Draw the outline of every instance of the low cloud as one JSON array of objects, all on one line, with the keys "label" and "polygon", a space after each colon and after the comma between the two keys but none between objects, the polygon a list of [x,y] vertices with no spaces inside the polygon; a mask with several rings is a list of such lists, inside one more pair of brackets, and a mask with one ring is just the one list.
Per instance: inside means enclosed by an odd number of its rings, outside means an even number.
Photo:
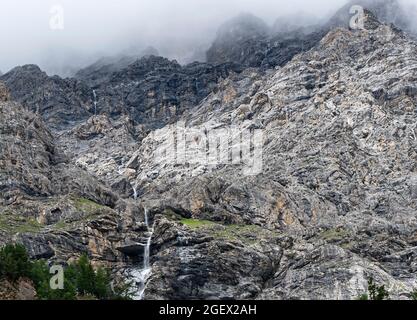
[{"label": "low cloud", "polygon": [[[205,50],[207,46],[213,39],[220,24],[226,20],[242,12],[249,12],[262,18],[271,26],[279,16],[310,17],[323,20],[348,1],[344,0],[226,0],[128,0],[114,1],[92,0],[63,0],[59,1],[45,0],[3,0],[1,8],[0,29],[0,39],[2,46],[0,69],[5,72],[18,65],[31,63],[38,64],[49,73],[69,74],[75,69],[88,64],[102,56],[109,56],[125,52],[138,52],[149,46],[157,48],[162,55],[181,60],[188,55],[192,55],[191,51]],[[51,28],[51,18],[56,18],[59,10],[50,11],[53,7],[63,9],[63,29],[59,27],[59,19],[52,22],[57,28]]]}]

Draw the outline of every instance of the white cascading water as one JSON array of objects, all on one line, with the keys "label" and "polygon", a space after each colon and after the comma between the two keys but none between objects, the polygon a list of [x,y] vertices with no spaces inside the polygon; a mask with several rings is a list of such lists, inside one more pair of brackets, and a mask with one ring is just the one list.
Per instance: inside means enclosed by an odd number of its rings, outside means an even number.
[{"label": "white cascading water", "polygon": [[137,186],[135,186],[137,185],[133,186],[134,198],[134,200],[137,200],[138,195],[137,192]]},{"label": "white cascading water", "polygon": [[[147,234],[147,240],[144,246],[143,263],[142,268],[133,270],[131,275],[136,283],[137,289],[133,297],[134,300],[143,300],[148,279],[150,278],[152,270],[150,264],[150,252],[151,242],[154,230],[149,223],[148,210],[145,206],[144,211],[144,218],[147,229],[146,236]],[[133,186],[134,198],[136,201],[138,196],[137,191],[137,185]]]},{"label": "white cascading water", "polygon": [[94,115],[97,115],[97,95],[95,90],[93,90],[94,104],[95,112],[94,110]]}]

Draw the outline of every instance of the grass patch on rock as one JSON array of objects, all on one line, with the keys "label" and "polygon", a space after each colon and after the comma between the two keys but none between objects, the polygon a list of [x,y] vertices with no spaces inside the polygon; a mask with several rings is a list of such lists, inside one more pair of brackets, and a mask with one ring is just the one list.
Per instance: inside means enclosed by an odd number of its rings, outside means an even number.
[{"label": "grass patch on rock", "polygon": [[187,219],[183,218],[185,219],[181,219],[181,223],[186,226],[192,229],[197,229],[206,227],[215,226],[216,224],[216,223],[206,220],[191,219]]},{"label": "grass patch on rock", "polygon": [[339,228],[330,229],[319,234],[319,238],[326,241],[333,242],[341,241],[345,239],[349,234],[348,231],[343,228],[339,227]]},{"label": "grass patch on rock", "polygon": [[9,234],[24,233],[37,233],[42,231],[43,227],[36,219],[32,218],[23,217],[17,214],[13,214],[9,212],[5,212],[0,214],[0,230],[1,230]]},{"label": "grass patch on rock", "polygon": [[99,204],[91,200],[84,198],[75,198],[77,199],[72,199],[73,203],[77,210],[88,213],[96,212],[106,208],[108,207]]},{"label": "grass patch on rock", "polygon": [[187,227],[192,230],[204,232],[216,239],[230,241],[237,241],[242,242],[246,244],[255,244],[262,239],[272,235],[270,234],[271,232],[256,225],[236,225],[238,224],[225,225],[218,223],[206,220],[192,219],[181,219],[181,223]]}]

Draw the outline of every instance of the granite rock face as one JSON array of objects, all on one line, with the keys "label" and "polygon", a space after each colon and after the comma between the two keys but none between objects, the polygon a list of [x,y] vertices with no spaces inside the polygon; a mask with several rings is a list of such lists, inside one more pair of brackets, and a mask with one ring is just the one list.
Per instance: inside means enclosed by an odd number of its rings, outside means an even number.
[{"label": "granite rock face", "polygon": [[131,64],[140,59],[144,57],[155,56],[159,56],[158,51],[152,47],[148,47],[137,55],[127,54],[115,57],[108,57],[102,58],[93,64],[85,68],[80,70],[76,73],[74,77],[79,80],[87,83],[91,87],[96,87],[101,84],[109,81],[112,74],[116,72],[120,71],[126,68]]},{"label": "granite rock face", "polygon": [[[211,63],[197,63],[184,66],[160,57],[148,56],[120,68],[94,68],[81,72],[77,80],[48,77],[34,66],[21,67],[1,77],[10,88],[11,102],[5,88],[0,87],[0,244],[15,241],[25,244],[32,257],[67,263],[85,251],[95,263],[112,267],[114,276],[136,281],[137,289],[149,299],[355,299],[366,291],[368,278],[385,285],[394,299],[408,299],[417,286],[416,144],[417,102],[417,45],[407,33],[379,18],[380,12],[365,10],[364,30],[351,30],[340,25],[340,15],[337,25],[325,24],[308,34],[301,30],[292,30],[286,35],[273,33],[258,19],[246,16],[234,21],[243,27],[231,35],[237,40],[225,48],[219,40],[209,52]],[[226,39],[230,35],[228,25],[219,34]],[[150,273],[142,273],[148,258]],[[239,63],[228,63],[229,56]]]},{"label": "granite rock face", "polygon": [[75,123],[85,120],[90,116],[93,108],[92,94],[89,87],[73,79],[62,79],[58,76],[50,77],[37,66],[33,65],[25,65],[27,66],[17,67],[2,76],[0,80],[3,81],[10,91],[12,99],[21,103],[24,107],[33,112],[41,115],[47,124],[54,130],[59,130],[71,127]]},{"label": "granite rock face", "polygon": [[72,161],[70,157],[56,144],[56,140],[39,116],[32,113],[16,102],[0,102],[0,244],[16,241],[25,245],[31,257],[37,259],[48,259],[59,262],[66,263],[86,252],[95,263],[116,266],[129,260],[116,249],[123,245],[129,239],[138,237],[133,230],[140,229],[143,219],[143,209],[133,204],[128,200],[124,200],[104,182],[100,182],[97,178]]},{"label": "granite rock face", "polygon": [[141,59],[132,64],[127,68],[112,74],[110,81],[99,86],[96,91],[99,98],[99,111],[109,113],[113,118],[122,115],[127,115],[137,122],[152,128],[160,127],[174,120],[186,110],[197,104],[214,90],[219,79],[226,78],[231,72],[240,72],[242,68],[232,63],[215,66],[201,63],[194,63],[184,66],[179,65],[176,61],[171,61],[161,57],[150,56]]},{"label": "granite rock face", "polygon": [[289,61],[297,54],[311,49],[325,34],[327,30],[324,31],[315,26],[308,31],[301,28],[296,28],[279,32],[275,28],[270,28],[261,20],[251,15],[241,15],[225,23],[220,29],[216,39],[210,48],[207,52],[207,62],[213,64],[218,64],[228,62],[237,62],[243,66],[248,67],[261,67],[264,69],[272,68],[283,65]]},{"label": "granite rock face", "polygon": [[[243,298],[249,291],[251,297],[262,299],[354,299],[366,290],[366,282],[370,277],[387,284],[393,298],[406,298],[416,288],[415,267],[416,221],[414,191],[415,175],[413,154],[415,146],[416,92],[414,88],[417,46],[407,35],[395,28],[378,22],[373,15],[367,15],[369,30],[355,31],[339,28],[328,33],[312,50],[297,56],[285,66],[265,74],[242,74],[219,85],[219,89],[183,118],[185,125],[200,132],[233,126],[263,130],[263,168],[260,174],[252,176],[242,175],[242,165],[207,165],[204,156],[198,162],[192,152],[183,165],[161,161],[159,146],[169,132],[163,129],[144,139],[139,154],[143,155],[139,161],[137,183],[141,188],[144,200],[155,206],[154,211],[160,214],[172,207],[185,219],[197,219],[198,232],[189,228],[172,231],[168,221],[157,219],[155,242],[154,272],[147,287],[151,298]],[[272,237],[253,230],[254,244],[236,231],[240,226],[271,231]],[[215,278],[225,274],[231,276],[227,279]],[[159,238],[170,245],[159,244]],[[169,290],[158,294],[161,288]]]}]

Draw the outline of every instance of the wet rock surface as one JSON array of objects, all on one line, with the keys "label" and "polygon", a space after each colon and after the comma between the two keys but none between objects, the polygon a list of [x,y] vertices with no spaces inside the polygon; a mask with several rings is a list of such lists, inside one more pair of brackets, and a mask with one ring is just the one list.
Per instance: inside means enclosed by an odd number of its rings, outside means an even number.
[{"label": "wet rock surface", "polygon": [[[261,288],[253,295],[260,299],[354,299],[367,288],[366,279],[372,277],[381,283],[387,283],[393,298],[405,298],[415,289],[414,260],[401,260],[402,252],[415,252],[416,219],[412,189],[414,170],[412,156],[414,148],[415,96],[411,88],[417,45],[401,31],[378,22],[372,15],[368,15],[369,30],[355,31],[339,28],[330,32],[312,50],[297,56],[285,66],[265,75],[253,73],[250,82],[247,76],[222,83],[219,90],[183,118],[187,125],[203,128],[226,128],[231,125],[250,126],[263,129],[263,171],[257,176],[243,176],[241,167],[228,165],[201,167],[189,158],[186,166],[177,166],[161,161],[154,161],[159,139],[164,137],[163,130],[145,139],[141,147],[143,158],[139,161],[137,182],[146,196],[156,202],[155,194],[164,200],[164,206],[179,208],[199,221],[208,220],[228,226],[238,225],[259,226],[287,236],[286,246],[277,242],[275,250],[283,251],[281,256],[274,254],[268,259],[278,258],[277,268],[262,279],[249,279],[250,286]],[[220,256],[218,251],[207,249],[215,243],[212,232],[206,232],[207,245],[195,244],[191,239],[192,248],[171,250],[168,260],[182,267],[156,271],[157,274],[175,273],[172,285],[180,287],[176,282],[197,278],[193,286],[184,283],[190,297],[209,298],[217,292],[241,298],[240,292],[227,287],[207,289],[205,281],[212,274],[218,274],[216,268],[226,267],[222,273],[233,274],[239,284],[246,282],[234,272],[244,270],[245,264],[237,263],[241,268],[230,267],[223,261],[219,267],[209,259]],[[156,274],[147,285],[154,298],[158,288],[169,286],[166,282],[161,286]],[[236,250],[253,261],[257,260],[246,247]],[[192,267],[185,268],[177,257],[182,254]],[[172,298],[181,298],[171,289]],[[233,99],[223,99],[233,92]],[[149,171],[159,173],[150,178]],[[203,256],[193,260],[201,251]],[[395,55],[395,63],[388,59]]]},{"label": "wet rock surface", "polygon": [[[115,277],[141,280],[145,256],[150,258],[146,283],[137,284],[146,299],[355,299],[366,291],[368,279],[372,277],[378,284],[385,284],[393,299],[406,299],[417,288],[416,269],[417,242],[416,189],[416,90],[417,46],[408,34],[379,20],[377,14],[366,11],[365,31],[326,26],[309,35],[291,29],[292,37],[280,35],[272,50],[267,49],[272,37],[261,22],[251,18],[236,42],[224,50],[219,42],[214,44],[211,63],[198,63],[184,66],[160,57],[148,56],[121,68],[91,68],[91,78],[80,72],[78,80],[46,76],[35,66],[20,67],[1,77],[11,94],[0,84],[0,244],[16,241],[24,244],[32,257],[67,263],[86,251],[94,263],[111,266]],[[247,169],[252,163],[208,163],[206,152],[191,152],[179,161],[168,152],[178,152],[178,142],[171,134],[189,127],[198,133],[189,137],[190,144],[196,148],[206,145],[205,135],[214,130],[261,130],[261,170],[255,174]],[[236,47],[247,53],[237,64],[226,63],[228,55],[234,60]],[[232,140],[222,152],[231,153],[235,147]],[[255,39],[256,43],[246,49],[241,42],[249,43]]]}]

